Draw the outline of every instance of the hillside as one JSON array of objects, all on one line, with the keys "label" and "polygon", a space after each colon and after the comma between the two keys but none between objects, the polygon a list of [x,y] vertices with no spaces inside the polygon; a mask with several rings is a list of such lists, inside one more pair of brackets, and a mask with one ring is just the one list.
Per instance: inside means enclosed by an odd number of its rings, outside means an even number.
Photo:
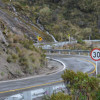
[{"label": "hillside", "polygon": [[[0,19],[4,21],[7,27],[12,31],[17,34],[24,34],[28,36],[28,38],[29,38],[34,42],[39,42],[37,39],[38,36],[40,36],[44,39],[43,40],[42,42],[50,42],[50,41],[52,42],[53,40],[51,36],[46,33],[46,31],[40,29],[38,25],[37,27],[37,24],[33,23],[32,20],[31,21],[29,17],[27,17],[28,12],[29,14],[30,12],[31,11],[26,12],[25,10],[21,15],[20,12],[17,12],[15,6],[14,7],[12,2],[11,4],[8,0],[0,0]],[[22,5],[17,7],[19,8],[17,9],[21,10],[21,7],[23,7]],[[27,8],[22,8],[25,9]],[[25,15],[24,13],[25,11]],[[5,2],[6,1],[8,2]]]},{"label": "hillside", "polygon": [[[83,39],[99,39],[100,37],[100,1],[98,0],[69,0],[0,0],[0,65],[0,80],[6,79],[10,79],[25,76],[38,74],[42,69],[46,68],[45,63],[45,58],[44,51],[40,48],[36,48],[33,44],[40,41],[37,40],[37,36],[41,36],[44,40],[40,42],[52,42],[57,40],[58,41],[64,41],[68,40],[68,35],[70,35],[71,39],[80,41]],[[82,44],[77,47],[83,48]],[[73,46],[69,46],[72,48],[73,50]],[[75,45],[74,48],[75,50]]]},{"label": "hillside", "polygon": [[20,77],[30,75],[38,74],[40,69],[46,68],[45,67],[45,58],[44,51],[41,49],[35,48],[33,45],[33,41],[28,39],[27,36],[26,36],[22,34],[15,34],[6,27],[5,23],[1,20],[0,21],[0,80],[4,79],[8,79]]},{"label": "hillside", "polygon": [[[76,40],[83,39],[99,39],[100,37],[100,0],[17,0],[13,0],[10,2],[7,1],[9,0],[1,0],[4,1],[9,6],[13,5],[16,9],[17,13],[18,11],[19,16],[21,16],[26,19],[25,20],[29,21],[29,20],[33,22],[33,23],[37,23],[37,21],[43,25],[45,30],[47,30],[52,34],[53,34],[56,39],[56,40],[60,41],[64,41],[68,40],[68,34],[70,34],[73,39],[78,39]],[[10,11],[12,10],[10,9],[9,9]]]},{"label": "hillside", "polygon": [[[41,30],[36,26],[31,25],[31,22],[26,22],[24,18],[20,18],[23,16],[16,16],[16,12],[14,12],[12,11],[13,7],[10,8],[11,5],[5,3],[0,0],[0,80],[5,80],[18,78],[25,77],[33,75],[37,75],[42,74],[49,71],[49,72],[52,71],[47,65],[45,56],[44,52],[45,51],[40,48],[36,48],[33,44],[38,41],[39,42],[37,39],[37,36],[39,36],[43,37],[43,40],[42,42],[48,42],[49,40],[52,41],[52,38],[44,32]],[[45,35],[47,38],[44,37]],[[10,9],[7,9],[8,8]]]}]

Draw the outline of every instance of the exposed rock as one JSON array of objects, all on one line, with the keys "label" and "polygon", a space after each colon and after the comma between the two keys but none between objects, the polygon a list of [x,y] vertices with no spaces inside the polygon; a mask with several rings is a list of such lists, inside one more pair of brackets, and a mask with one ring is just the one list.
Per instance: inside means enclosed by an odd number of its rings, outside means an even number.
[{"label": "exposed rock", "polygon": [[1,40],[8,46],[9,45],[4,36],[1,30],[0,31],[0,40]]}]

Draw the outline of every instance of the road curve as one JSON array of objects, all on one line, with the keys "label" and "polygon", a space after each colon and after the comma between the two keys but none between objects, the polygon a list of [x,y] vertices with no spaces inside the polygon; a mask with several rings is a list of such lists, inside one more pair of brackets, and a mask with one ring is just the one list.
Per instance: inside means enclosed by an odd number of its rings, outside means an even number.
[{"label": "road curve", "polygon": [[[52,75],[40,76],[41,77],[26,79],[22,80],[18,80],[6,82],[1,82],[0,85],[0,98],[4,98],[11,95],[22,92],[22,91],[36,89],[36,88],[45,87],[49,85],[61,83],[59,82],[62,82],[61,75],[64,72],[62,71],[60,72],[56,73]],[[91,59],[90,57],[76,56],[60,55],[47,55],[47,57],[49,57],[60,60],[61,61],[66,65],[66,69],[70,69],[76,71],[74,72],[80,71],[85,73],[86,72],[90,74],[94,73],[95,71],[95,65],[92,61],[91,63]]]}]

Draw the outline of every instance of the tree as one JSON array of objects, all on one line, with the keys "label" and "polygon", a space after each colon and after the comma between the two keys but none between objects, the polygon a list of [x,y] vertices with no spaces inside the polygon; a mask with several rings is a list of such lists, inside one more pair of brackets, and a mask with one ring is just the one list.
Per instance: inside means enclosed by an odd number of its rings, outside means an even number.
[{"label": "tree", "polygon": [[56,94],[52,94],[51,97],[47,96],[42,99],[45,100],[72,100],[72,97],[63,93],[60,92]]},{"label": "tree", "polygon": [[89,100],[91,93],[95,91],[98,91],[99,85],[99,80],[98,79],[93,77],[89,77],[87,73],[83,74],[85,73],[79,72],[76,73],[70,70],[66,70],[62,76],[63,79],[69,91],[69,95],[70,94],[70,90],[71,90],[74,97],[75,98],[79,99],[77,98],[84,98],[80,100],[86,100],[86,98]]},{"label": "tree", "polygon": [[70,70],[66,70],[65,70],[63,75],[62,73],[62,77],[63,79],[65,84],[66,84],[69,95],[64,93],[59,92],[59,93],[55,94],[53,93],[50,97],[48,96],[47,95],[45,99],[42,100],[90,100],[90,98],[92,98],[91,100],[100,100],[100,85],[99,87],[100,80],[97,78],[93,77],[89,77],[87,73],[83,74],[85,73],[79,72],[75,73],[74,71]]}]

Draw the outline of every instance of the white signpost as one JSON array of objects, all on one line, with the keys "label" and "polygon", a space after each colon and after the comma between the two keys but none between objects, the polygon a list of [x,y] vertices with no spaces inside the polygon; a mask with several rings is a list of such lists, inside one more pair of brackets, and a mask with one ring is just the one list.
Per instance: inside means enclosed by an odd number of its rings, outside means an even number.
[{"label": "white signpost", "polygon": [[91,58],[95,61],[96,61],[96,76],[97,74],[97,61],[99,61],[100,59],[100,49],[96,48],[92,50],[90,54]]},{"label": "white signpost", "polygon": [[69,40],[69,44],[71,41],[70,34],[68,34]]}]

